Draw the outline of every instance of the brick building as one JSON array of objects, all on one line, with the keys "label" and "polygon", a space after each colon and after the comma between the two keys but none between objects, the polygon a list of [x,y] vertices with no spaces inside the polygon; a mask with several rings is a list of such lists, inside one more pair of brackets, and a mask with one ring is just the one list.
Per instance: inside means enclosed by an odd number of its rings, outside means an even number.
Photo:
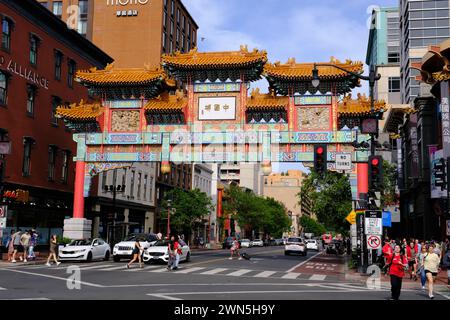
[{"label": "brick building", "polygon": [[[11,153],[0,157],[2,171],[0,175],[0,200],[8,206],[7,227],[37,228],[42,235],[41,240],[47,243],[49,233],[58,233],[62,230],[64,217],[72,215],[74,175],[74,168],[72,157],[76,153],[72,135],[61,120],[56,117],[54,111],[58,105],[69,104],[81,99],[89,100],[88,90],[73,80],[76,68],[86,69],[94,66],[100,68],[113,61],[109,56],[79,34],[71,30],[60,20],[34,0],[0,0],[0,17],[2,24],[2,39],[0,53],[0,140],[11,142]],[[23,190],[22,194],[28,195],[17,201],[15,197],[17,190]]]}]

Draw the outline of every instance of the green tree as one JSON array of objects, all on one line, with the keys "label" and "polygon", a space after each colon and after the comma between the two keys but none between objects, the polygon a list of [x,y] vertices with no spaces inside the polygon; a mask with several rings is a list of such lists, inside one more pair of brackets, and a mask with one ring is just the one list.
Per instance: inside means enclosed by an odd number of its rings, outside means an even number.
[{"label": "green tree", "polygon": [[272,198],[262,198],[263,210],[263,216],[264,220],[263,225],[263,229],[265,233],[277,238],[282,236],[283,232],[288,231],[291,225],[291,221],[286,212],[287,211],[284,205],[280,202]]},{"label": "green tree", "polygon": [[178,189],[173,189],[166,193],[162,206],[164,209],[162,212],[162,217],[167,219],[168,213],[168,200],[171,200],[170,208],[172,208],[172,212],[170,218],[171,229],[176,231],[178,233],[183,233],[190,236],[196,225],[201,223],[204,217],[210,214],[210,212],[214,207],[210,199],[207,194],[197,189],[193,190],[184,190],[176,188]]},{"label": "green tree", "polygon": [[396,202],[396,188],[397,180],[396,182],[397,176],[397,169],[395,164],[391,164],[387,161],[383,160],[383,183],[384,181],[381,199],[381,203],[382,207],[392,204]]},{"label": "green tree", "polygon": [[344,233],[348,231],[348,223],[344,220],[352,208],[352,197],[350,183],[346,175],[332,171],[328,171],[324,174],[320,175],[313,171],[303,183],[299,194],[300,198],[304,196],[309,197],[313,205],[312,210],[316,215],[319,222],[325,226],[328,230],[332,230]]},{"label": "green tree", "polygon": [[300,223],[303,228],[305,233],[314,233],[315,236],[321,235],[325,233],[327,231],[325,227],[317,221],[309,217],[310,216],[303,215],[300,219]]}]

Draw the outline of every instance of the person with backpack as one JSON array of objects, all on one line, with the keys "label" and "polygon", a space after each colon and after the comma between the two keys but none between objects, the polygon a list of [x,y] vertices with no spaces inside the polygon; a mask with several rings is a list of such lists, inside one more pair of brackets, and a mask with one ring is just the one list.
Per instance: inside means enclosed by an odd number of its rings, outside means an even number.
[{"label": "person with backpack", "polygon": [[401,252],[401,248],[399,245],[395,245],[394,253],[390,259],[389,268],[389,272],[391,280],[391,300],[399,300],[401,292],[402,284],[402,280],[405,275],[405,270],[408,266],[408,262],[405,256]]},{"label": "person with backpack", "polygon": [[410,279],[413,279],[413,277],[415,281],[417,280],[416,271],[416,257],[417,253],[414,241],[411,241],[409,245],[406,248],[406,255],[410,272]]},{"label": "person with backpack", "polygon": [[435,250],[435,246],[436,245],[432,244],[428,247],[428,253],[424,258],[424,267],[426,276],[428,281],[428,285],[429,297],[430,299],[434,299],[433,291],[434,287],[434,282],[439,272],[440,258],[438,254],[436,254]]}]

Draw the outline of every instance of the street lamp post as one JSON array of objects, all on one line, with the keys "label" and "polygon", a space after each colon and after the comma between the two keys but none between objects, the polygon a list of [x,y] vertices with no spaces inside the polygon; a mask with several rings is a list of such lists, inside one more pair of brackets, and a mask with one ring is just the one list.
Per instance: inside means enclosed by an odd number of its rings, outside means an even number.
[{"label": "street lamp post", "polygon": [[[112,239],[110,239],[110,231],[108,230],[107,235],[107,240],[108,242],[113,241],[115,241],[115,224],[117,216],[116,207],[116,199],[117,193],[121,193],[125,192],[125,185],[116,185],[117,176],[117,172],[115,168],[113,174],[113,184],[108,186],[109,185],[104,185],[104,191],[107,192],[111,192],[113,197],[112,201],[113,209],[113,223],[112,228],[113,228],[111,236]],[[108,229],[109,229],[109,222],[108,224]],[[102,173],[105,174],[107,173]]]}]

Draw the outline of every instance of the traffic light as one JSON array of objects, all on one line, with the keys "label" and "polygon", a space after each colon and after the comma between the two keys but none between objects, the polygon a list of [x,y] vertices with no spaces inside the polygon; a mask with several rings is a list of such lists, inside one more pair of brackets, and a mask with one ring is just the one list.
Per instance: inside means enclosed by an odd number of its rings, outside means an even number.
[{"label": "traffic light", "polygon": [[327,171],[327,145],[321,144],[314,146],[314,168],[317,173],[321,174]]},{"label": "traffic light", "polygon": [[369,159],[369,189],[373,191],[380,190],[383,185],[383,160],[381,156],[370,156]]},{"label": "traffic light", "polygon": [[436,188],[439,187],[443,190],[446,189],[446,165],[445,160],[446,159],[442,158],[436,163],[435,162],[433,167],[434,179],[434,185]]}]

